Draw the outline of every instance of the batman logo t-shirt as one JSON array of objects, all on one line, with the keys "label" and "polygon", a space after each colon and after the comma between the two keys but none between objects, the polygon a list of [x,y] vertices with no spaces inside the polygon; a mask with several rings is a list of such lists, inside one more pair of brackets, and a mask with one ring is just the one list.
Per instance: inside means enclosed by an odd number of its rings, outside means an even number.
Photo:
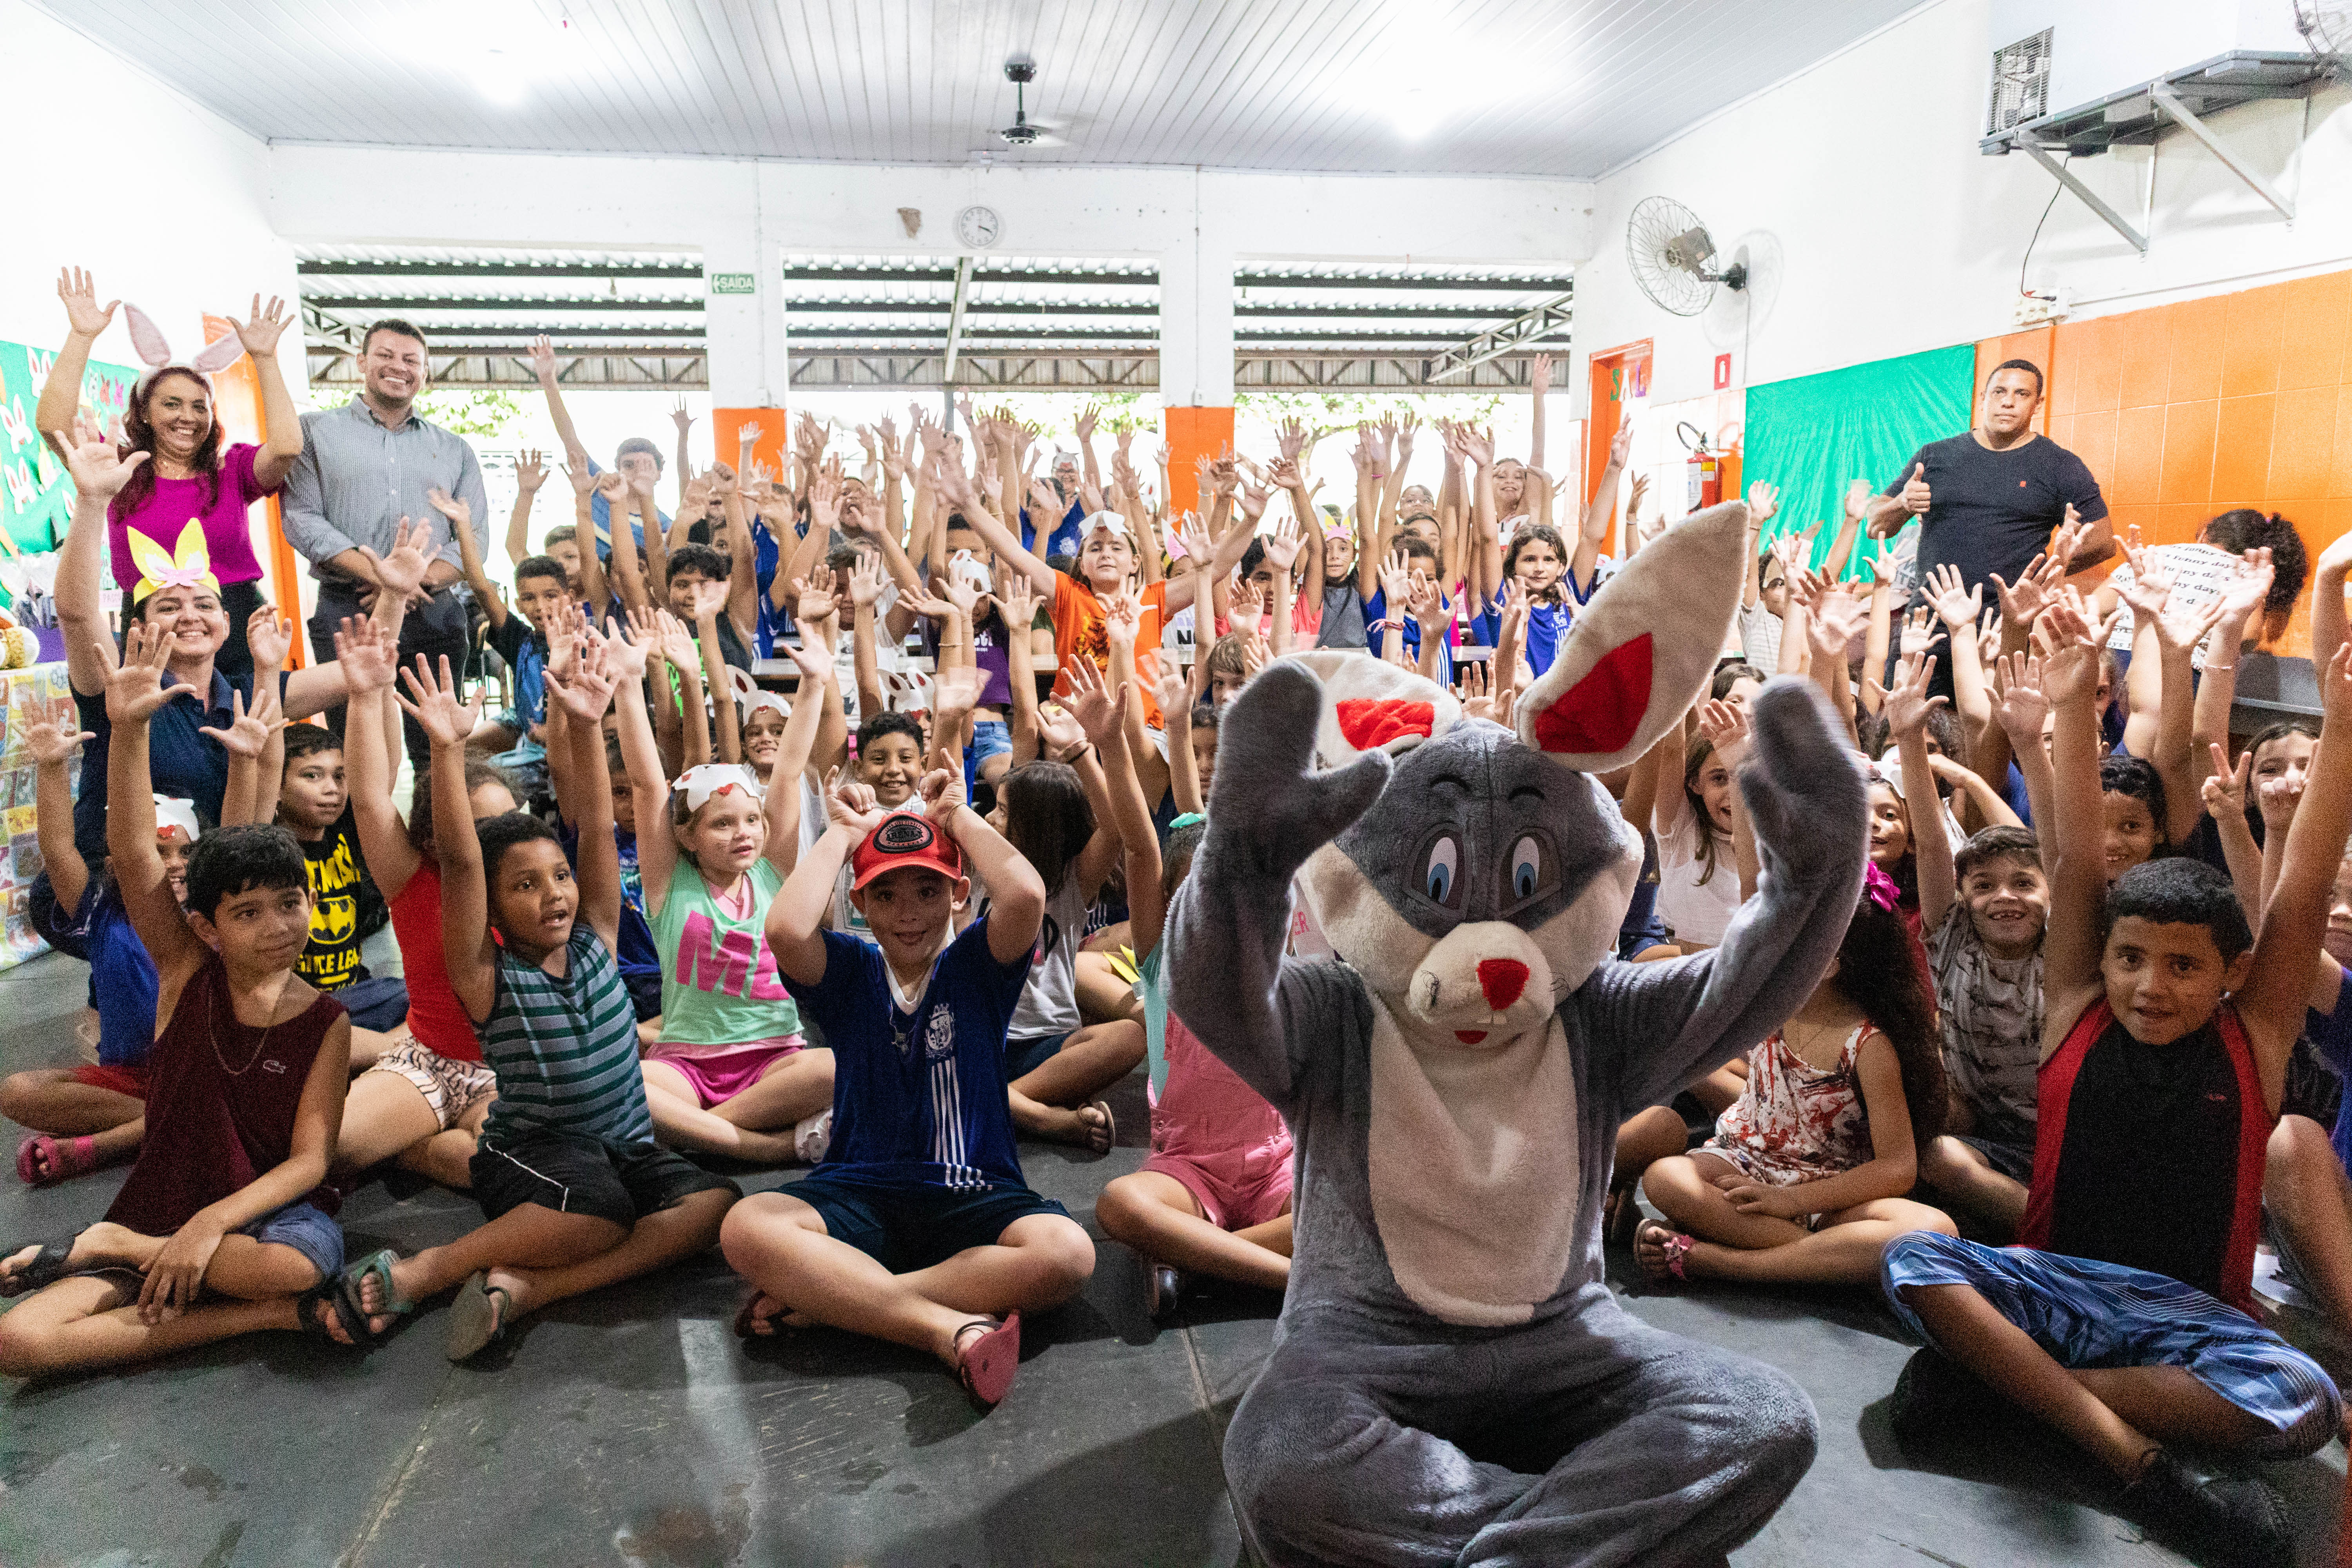
[{"label": "batman logo t-shirt", "polygon": [[337,991],[368,976],[361,959],[359,905],[365,872],[348,818],[331,826],[319,840],[303,843],[312,905],[310,941],[296,965],[296,973],[320,991]]}]

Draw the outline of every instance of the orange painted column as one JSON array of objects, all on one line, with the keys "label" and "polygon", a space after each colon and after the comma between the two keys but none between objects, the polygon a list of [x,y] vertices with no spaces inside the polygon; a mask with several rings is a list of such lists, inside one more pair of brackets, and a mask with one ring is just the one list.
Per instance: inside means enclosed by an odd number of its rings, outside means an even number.
[{"label": "orange painted column", "polygon": [[[305,668],[310,655],[308,638],[299,626],[306,617],[301,600],[303,562],[283,535],[279,499],[274,495],[261,500],[261,522],[255,531],[256,555],[263,564],[269,600],[298,626],[290,641],[288,663],[291,668]],[[259,443],[263,438],[261,397],[257,374],[250,356],[243,357],[214,376],[217,403],[215,416],[229,440]],[[235,324],[226,318],[206,314],[203,320],[206,344],[234,335]]]},{"label": "orange painted column", "polygon": [[1172,520],[1197,507],[1199,487],[1195,464],[1202,456],[1215,458],[1233,445],[1235,425],[1235,409],[1231,405],[1215,406],[1171,406],[1163,411],[1163,437],[1171,451],[1164,493],[1166,512]]},{"label": "orange painted column", "polygon": [[720,458],[733,464],[745,429],[758,432],[751,456],[780,478],[786,474],[785,459],[790,448],[787,409],[780,407],[714,408],[712,414],[715,450]]}]

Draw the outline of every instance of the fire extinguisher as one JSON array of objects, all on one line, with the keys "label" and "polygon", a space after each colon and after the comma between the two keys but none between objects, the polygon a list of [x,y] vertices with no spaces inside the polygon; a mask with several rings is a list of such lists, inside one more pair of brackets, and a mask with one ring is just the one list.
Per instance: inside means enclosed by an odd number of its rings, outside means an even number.
[{"label": "fire extinguisher", "polygon": [[1722,479],[1720,455],[1710,451],[1707,447],[1706,435],[1686,422],[1678,423],[1677,434],[1691,453],[1685,466],[1687,510],[1696,511],[1716,504],[1720,500]]}]

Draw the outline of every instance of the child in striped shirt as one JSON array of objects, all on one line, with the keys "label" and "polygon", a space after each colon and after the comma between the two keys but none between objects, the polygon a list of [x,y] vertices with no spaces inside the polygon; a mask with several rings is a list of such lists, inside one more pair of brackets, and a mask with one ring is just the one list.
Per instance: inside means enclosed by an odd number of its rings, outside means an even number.
[{"label": "child in striped shirt", "polygon": [[436,681],[424,665],[404,675],[417,700],[400,700],[432,741],[432,786],[444,890],[444,950],[449,982],[476,1026],[499,1089],[471,1163],[472,1190],[488,1222],[458,1240],[397,1260],[387,1249],[353,1267],[352,1289],[374,1334],[425,1299],[457,1285],[446,1355],[463,1361],[495,1342],[520,1314],[602,1285],[644,1274],[710,1247],[738,1189],[656,1144],[640,1069],[634,1009],[614,957],[622,895],[600,721],[615,683],[604,641],[583,636],[571,673],[547,672],[549,694],[565,709],[562,757],[551,751],[550,765],[572,770],[565,794],[580,804],[580,869],[577,880],[551,827],[520,812],[482,821],[469,833],[463,747],[481,705],[462,703],[445,658]]}]

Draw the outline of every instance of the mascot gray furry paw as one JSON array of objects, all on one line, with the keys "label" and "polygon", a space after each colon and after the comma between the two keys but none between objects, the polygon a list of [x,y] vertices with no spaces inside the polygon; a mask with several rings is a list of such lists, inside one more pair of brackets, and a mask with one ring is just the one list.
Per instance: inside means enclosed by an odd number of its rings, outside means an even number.
[{"label": "mascot gray furry paw", "polygon": [[[1764,1037],[1809,995],[1844,935],[1866,860],[1865,785],[1827,707],[1801,681],[1774,680],[1755,706],[1753,758],[1738,777],[1761,855],[1761,885],[1715,950],[1666,963],[1615,963],[1612,946],[1643,859],[1641,839],[1592,774],[1628,764],[1680,721],[1708,679],[1741,590],[1746,510],[1735,502],[1692,516],[1640,552],[1579,616],[1555,663],[1518,705],[1516,731],[1470,719],[1435,685],[1364,655],[1321,651],[1272,663],[1249,685],[1224,720],[1205,840],[1171,914],[1172,1003],[1198,1037],[1286,1117],[1297,1144],[1294,1267],[1271,1357],[1237,1409],[1224,1447],[1227,1475],[1250,1534],[1271,1565],[1711,1563],[1762,1526],[1811,1465],[1817,1433],[1811,1401],[1785,1376],[1751,1360],[1648,1328],[1621,1310],[1602,1281],[1599,1219],[1620,1121]],[[1283,958],[1294,878],[1338,957],[1312,963]]]}]

